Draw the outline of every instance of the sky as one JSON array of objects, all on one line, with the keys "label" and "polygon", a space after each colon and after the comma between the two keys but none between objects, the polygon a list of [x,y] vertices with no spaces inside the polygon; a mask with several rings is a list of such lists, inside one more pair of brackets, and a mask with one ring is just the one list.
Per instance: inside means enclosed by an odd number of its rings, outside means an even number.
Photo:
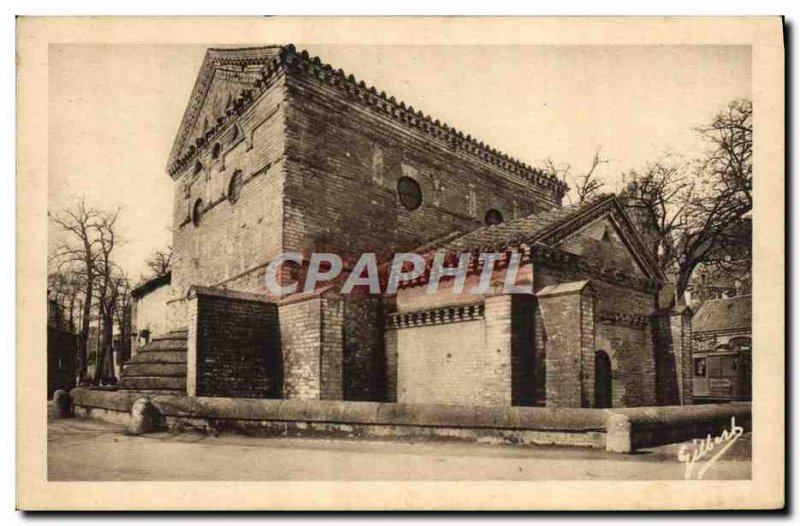
[{"label": "sky", "polygon": [[[734,98],[751,97],[751,48],[744,46],[307,46],[296,46],[415,108],[520,160],[535,165],[547,158],[570,165],[575,174],[587,170],[598,147],[609,161],[597,170],[610,189],[618,188],[620,174],[670,153],[691,157],[700,154],[704,146],[695,131]],[[165,171],[167,159],[207,47],[215,45],[72,45],[51,45],[49,52],[48,165],[48,209],[55,212],[82,198],[98,207],[121,210],[118,232],[123,241],[115,257],[135,283],[146,270],[144,262],[153,251],[168,246],[171,240],[173,182]],[[59,242],[59,234],[51,227],[48,233],[51,248]]]}]

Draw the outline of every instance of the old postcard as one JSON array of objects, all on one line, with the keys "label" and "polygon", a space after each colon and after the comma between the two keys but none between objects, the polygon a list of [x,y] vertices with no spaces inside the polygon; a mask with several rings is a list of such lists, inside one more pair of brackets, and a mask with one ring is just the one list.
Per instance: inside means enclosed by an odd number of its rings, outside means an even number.
[{"label": "old postcard", "polygon": [[776,509],[784,506],[784,143],[784,65],[781,18],[581,19],[525,18],[191,19],[20,18],[18,22],[18,269],[18,506],[23,509],[448,509]]}]

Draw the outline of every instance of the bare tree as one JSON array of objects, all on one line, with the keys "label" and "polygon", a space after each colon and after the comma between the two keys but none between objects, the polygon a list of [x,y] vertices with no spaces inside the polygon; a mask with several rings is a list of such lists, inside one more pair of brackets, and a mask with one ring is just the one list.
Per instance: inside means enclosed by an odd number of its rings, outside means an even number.
[{"label": "bare tree", "polygon": [[632,171],[625,176],[625,187],[621,196],[651,247],[665,273],[674,276],[675,295],[672,302],[684,302],[684,294],[690,283],[694,270],[701,264],[724,264],[735,261],[741,266],[742,261],[749,266],[751,235],[749,215],[752,208],[751,190],[752,186],[752,106],[749,101],[735,100],[714,117],[711,126],[697,130],[712,145],[706,155],[692,163],[681,164],[672,160],[664,160],[651,164],[641,171]]},{"label": "bare tree", "polygon": [[83,293],[81,324],[79,335],[78,370],[80,380],[86,376],[88,360],[87,347],[93,301],[93,288],[96,276],[100,242],[97,233],[105,215],[103,211],[86,205],[85,201],[81,201],[66,209],[50,215],[52,221],[65,236],[65,241],[57,247],[52,255],[51,260],[55,265],[57,271],[70,270],[81,274],[84,286]]},{"label": "bare tree", "polygon": [[584,175],[575,177],[573,185],[577,198],[577,203],[582,203],[588,199],[598,194],[605,184],[598,179],[596,171],[600,165],[608,163],[608,159],[602,158],[599,147],[594,153],[589,170]]},{"label": "bare tree", "polygon": [[99,241],[99,257],[97,258],[98,298],[99,319],[101,328],[101,349],[97,359],[97,365],[95,371],[95,382],[99,384],[112,383],[115,379],[113,361],[113,338],[114,316],[119,291],[117,283],[119,269],[115,265],[112,259],[112,255],[117,243],[117,237],[115,231],[115,225],[119,214],[119,210],[103,216],[96,228]]},{"label": "bare tree", "polygon": [[575,202],[582,203],[600,193],[605,184],[598,178],[597,170],[600,165],[610,162],[601,156],[601,150],[598,148],[593,155],[590,167],[583,175],[573,175],[571,165],[567,163],[557,163],[548,157],[542,162],[544,171],[549,174],[568,184],[575,195]]},{"label": "bare tree", "polygon": [[61,318],[56,321],[64,324],[66,329],[72,332],[75,332],[80,316],[78,312],[81,306],[80,297],[82,293],[84,286],[81,274],[69,269],[67,270],[51,272],[48,275],[48,294],[50,299],[56,303]]},{"label": "bare tree", "polygon": [[169,246],[165,249],[159,249],[154,251],[151,256],[146,262],[147,267],[151,270],[151,278],[159,277],[167,274],[171,270],[172,248],[173,247]]},{"label": "bare tree", "polygon": [[746,205],[748,210],[752,209],[752,101],[745,99],[738,99],[731,102],[726,109],[716,114],[709,126],[696,129],[711,146],[709,153],[702,161],[702,170],[711,177],[715,191],[734,192],[736,199],[741,199]]}]

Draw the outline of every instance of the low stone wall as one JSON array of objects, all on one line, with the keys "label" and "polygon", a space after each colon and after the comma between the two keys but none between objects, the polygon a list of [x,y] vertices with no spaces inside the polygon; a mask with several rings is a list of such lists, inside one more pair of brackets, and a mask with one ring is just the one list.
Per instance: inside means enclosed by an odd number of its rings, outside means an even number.
[{"label": "low stone wall", "polygon": [[[168,396],[147,396],[159,413],[158,426],[167,429],[194,429],[210,432],[233,432],[263,436],[313,436],[333,438],[425,440],[451,440],[516,445],[553,445],[601,448],[624,453],[647,447],[713,435],[730,428],[731,418],[748,431],[750,427],[750,404],[732,404],[603,410],[591,409],[459,406],[336,401],[270,400]],[[79,388],[70,392],[77,416],[131,424],[131,409],[135,401],[146,396],[138,393],[97,391]]]},{"label": "low stone wall", "polygon": [[[612,410],[609,419],[609,437],[608,450],[624,452],[671,443],[689,441],[695,438],[705,438],[709,435],[716,437],[726,430],[730,431],[734,425],[741,428],[746,432],[751,430],[751,403],[733,403],[727,404],[646,407]],[[628,427],[627,436],[619,437],[618,429]]]}]

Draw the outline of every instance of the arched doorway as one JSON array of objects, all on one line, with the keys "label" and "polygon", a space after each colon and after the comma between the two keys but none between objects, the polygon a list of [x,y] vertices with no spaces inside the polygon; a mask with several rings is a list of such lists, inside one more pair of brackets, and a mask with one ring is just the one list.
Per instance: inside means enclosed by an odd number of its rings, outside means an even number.
[{"label": "arched doorway", "polygon": [[595,376],[594,391],[595,399],[594,407],[599,408],[608,408],[612,407],[612,391],[611,364],[609,356],[605,351],[600,350],[595,352]]}]

